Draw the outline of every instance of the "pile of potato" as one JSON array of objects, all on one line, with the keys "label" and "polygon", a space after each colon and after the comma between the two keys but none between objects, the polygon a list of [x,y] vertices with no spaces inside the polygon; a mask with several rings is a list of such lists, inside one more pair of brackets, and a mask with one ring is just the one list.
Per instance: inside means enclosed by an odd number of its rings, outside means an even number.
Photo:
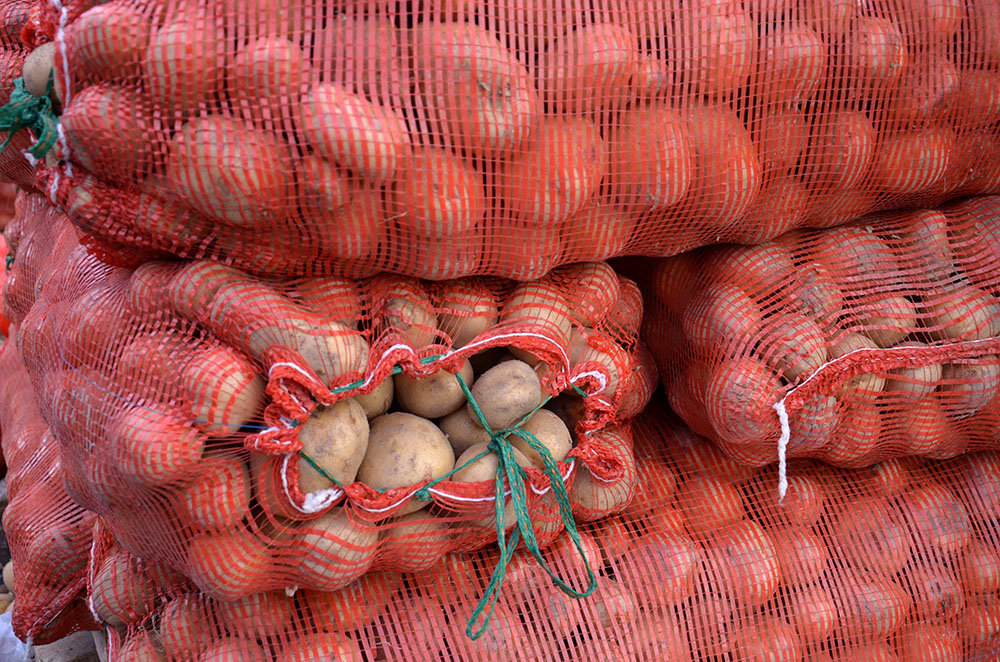
[{"label": "pile of potato", "polygon": [[[832,10],[773,0],[644,0],[633,6],[597,8],[572,0],[529,9],[466,1],[451,7],[411,2],[392,8],[259,0],[235,5],[186,0],[113,0],[70,15],[68,26],[40,48],[54,65],[55,97],[65,103],[57,163],[42,173],[43,186],[80,227],[111,242],[123,253],[137,248],[224,259],[261,273],[303,276],[315,270],[361,278],[383,271],[436,279],[478,274],[531,279],[560,264],[638,252],[663,256],[718,241],[759,242],[796,227],[824,227],[849,221],[869,211],[998,190],[1000,180],[1000,79],[990,3],[840,3]],[[52,67],[24,73],[43,88]]]},{"label": "pile of potato", "polygon": [[[656,384],[655,366],[638,339],[642,305],[637,286],[600,262],[561,267],[539,280],[463,279],[433,283],[388,274],[362,281],[328,277],[280,281],[259,278],[211,261],[146,263],[134,270],[104,264],[86,247],[60,239],[67,219],[38,213],[38,227],[21,228],[13,279],[19,291],[37,292],[37,305],[12,307],[25,343],[25,361],[63,457],[66,491],[78,503],[101,517],[123,549],[186,574],[206,595],[225,600],[289,586],[330,590],[339,589],[371,569],[418,570],[453,550],[478,548],[497,538],[494,496],[499,460],[487,447],[491,440],[459,384],[461,376],[494,434],[516,426],[536,437],[554,459],[578,520],[597,519],[622,508],[637,485],[628,423],[644,406]],[[565,526],[541,458],[517,433],[506,436],[526,485],[528,510],[540,542],[550,542]],[[61,257],[37,270],[32,250],[55,226],[54,247]],[[509,496],[505,511],[508,533],[518,522]],[[426,501],[414,493],[438,479]]]},{"label": "pile of potato", "polygon": [[[890,460],[862,470],[833,469],[803,459],[790,462],[790,490],[782,506],[775,501],[775,468],[752,469],[726,458],[713,444],[666,418],[665,402],[657,401],[635,423],[637,468],[645,489],[620,515],[583,526],[581,536],[584,558],[598,577],[596,593],[578,601],[561,593],[530,555],[515,553],[487,631],[477,641],[466,638],[465,627],[498,559],[495,551],[451,555],[415,574],[374,573],[340,591],[263,592],[230,602],[210,598],[115,549],[98,563],[94,594],[96,606],[133,660],[146,660],[137,651],[171,662],[242,660],[317,662],[336,651],[343,659],[421,662],[528,662],[541,659],[574,662],[607,659],[635,662],[694,662],[713,659],[747,662],[769,658],[805,662],[851,662],[859,660],[966,660],[993,653],[1000,642],[1000,500],[1000,459],[995,452],[971,453],[953,461]],[[544,554],[553,569],[573,585],[585,585],[586,568],[567,535],[562,535]]]},{"label": "pile of potato", "polygon": [[650,307],[643,335],[658,360],[672,408],[695,430],[719,443],[731,454],[757,466],[776,460],[782,430],[775,404],[784,403],[789,417],[788,457],[815,457],[840,466],[863,466],[883,458],[908,455],[942,458],[1000,445],[1000,259],[1000,198],[985,197],[954,204],[939,211],[904,212],[864,219],[850,226],[818,231],[797,231],[756,247],[720,246],[658,262],[646,285]]}]

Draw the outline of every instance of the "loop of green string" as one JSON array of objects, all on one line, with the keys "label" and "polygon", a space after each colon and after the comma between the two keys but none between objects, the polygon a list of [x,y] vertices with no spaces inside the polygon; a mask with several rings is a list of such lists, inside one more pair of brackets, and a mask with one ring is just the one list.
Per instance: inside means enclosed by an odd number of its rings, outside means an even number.
[{"label": "loop of green string", "polygon": [[12,254],[7,254],[5,258],[5,272],[9,273],[13,266],[16,257]]},{"label": "loop of green string", "polygon": [[25,90],[23,78],[19,78],[14,81],[14,89],[11,94],[10,101],[0,109],[0,130],[8,131],[8,136],[0,145],[1,153],[19,131],[26,128],[33,130],[36,136],[36,141],[28,150],[36,158],[43,158],[58,140],[58,127],[59,121],[52,108],[52,103],[48,93],[52,87],[51,77],[44,96],[36,97]]},{"label": "loop of green string", "polygon": [[[431,500],[430,488],[492,452],[498,455],[494,505],[498,547],[501,555],[483,595],[473,612],[466,628],[466,635],[475,641],[487,630],[501,590],[508,566],[518,545],[523,544],[562,592],[574,598],[588,597],[596,588],[596,577],[586,557],[564,481],[550,452],[535,436],[520,427],[552,398],[550,394],[511,427],[496,432],[492,430],[466,382],[459,373],[456,377],[474,415],[490,436],[488,449],[417,490],[413,496],[424,501]],[[542,556],[528,509],[524,470],[515,460],[513,447],[507,439],[512,434],[522,439],[540,455],[558,506],[560,517],[587,570],[587,587],[582,591],[577,591],[556,574]],[[307,453],[301,450],[297,453],[317,472],[340,489],[345,489],[343,485]],[[516,527],[508,538],[506,532],[506,518],[505,481],[511,492],[511,503],[516,515]],[[338,393],[361,387],[365,381],[361,380],[330,391]],[[420,359],[424,365],[441,357],[433,356]],[[572,389],[584,397],[588,395],[573,384]],[[389,375],[400,373],[402,368],[395,366]],[[475,630],[476,624],[481,618],[483,623]]]}]

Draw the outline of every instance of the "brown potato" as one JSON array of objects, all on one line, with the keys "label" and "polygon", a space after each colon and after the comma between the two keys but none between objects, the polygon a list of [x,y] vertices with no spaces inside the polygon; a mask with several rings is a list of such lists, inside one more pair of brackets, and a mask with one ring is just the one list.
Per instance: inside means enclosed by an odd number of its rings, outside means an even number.
[{"label": "brown potato", "polygon": [[55,79],[54,61],[55,57],[55,42],[48,42],[36,48],[28,54],[24,61],[22,75],[24,82],[25,91],[37,97],[45,96],[51,76],[54,87]]},{"label": "brown potato", "polygon": [[[389,489],[406,487],[424,481],[442,477],[454,467],[455,455],[443,432],[429,420],[407,413],[400,412],[383,415],[373,420],[370,426],[368,448],[358,472],[357,479],[376,489]],[[401,515],[426,507],[430,502],[412,499],[396,513]]]},{"label": "brown potato", "polygon": [[432,304],[422,286],[416,280],[400,278],[388,278],[376,284],[377,297],[385,297],[378,314],[384,327],[398,331],[413,348],[418,349],[430,344],[434,340],[438,327],[438,319],[434,312]]},{"label": "brown potato", "polygon": [[960,290],[932,293],[922,298],[927,316],[921,323],[928,328],[927,333],[933,340],[982,340],[1000,335],[1000,301],[986,292],[977,288],[967,287]]},{"label": "brown potato", "polygon": [[4,565],[2,573],[3,583],[9,592],[14,593],[14,565],[12,561],[9,561]]},{"label": "brown potato", "polygon": [[435,304],[439,312],[439,327],[452,341],[452,348],[461,348],[486,331],[497,322],[499,303],[492,292],[471,280],[458,279],[450,282],[434,295]]},{"label": "brown potato", "polygon": [[296,532],[294,540],[295,561],[303,588],[327,591],[333,591],[342,588],[366,572],[374,561],[378,537],[377,526],[351,518],[345,508],[336,508],[318,518],[302,524]]},{"label": "brown potato", "polygon": [[[501,322],[516,322],[534,327],[531,331],[550,338],[557,343],[563,346],[568,343],[573,325],[573,315],[561,291],[555,284],[543,280],[520,284],[510,295],[504,305],[501,317]],[[531,353],[520,348],[513,347],[509,350],[521,360],[531,365],[536,365],[541,361]]]},{"label": "brown potato", "polygon": [[973,415],[988,405],[1000,393],[1000,364],[996,355],[985,355],[974,359],[961,362],[947,363],[942,366],[941,401],[947,411],[956,418],[963,418]]},{"label": "brown potato", "polygon": [[859,311],[860,322],[863,327],[863,333],[870,338],[880,347],[886,348],[896,345],[917,328],[917,313],[913,303],[901,296],[884,296],[867,304],[864,310]]},{"label": "brown potato", "polygon": [[[558,415],[545,409],[541,409],[534,414],[522,425],[521,429],[532,434],[549,452],[553,459],[557,462],[564,460],[572,447],[572,440],[570,431]],[[531,464],[540,469],[545,469],[540,453],[531,447],[525,439],[516,435],[511,435],[507,438],[513,446],[527,457]]]},{"label": "brown potato", "polygon": [[[521,361],[507,361],[492,368],[482,375],[472,386],[472,395],[490,428],[495,432],[514,425],[538,405],[542,397],[541,385],[537,374],[528,364]],[[481,423],[469,402],[468,411],[474,422]]]},{"label": "brown potato", "polygon": [[299,327],[292,330],[293,339],[292,344],[307,364],[325,384],[348,372],[363,372],[367,366],[370,348],[364,338],[357,330],[336,322],[327,322],[314,327],[293,321]]},{"label": "brown potato", "polygon": [[[837,396],[843,398],[853,393],[858,393],[866,397],[873,397],[882,392],[885,387],[886,379],[876,373],[864,373],[845,382],[838,388]],[[866,349],[878,349],[876,345],[866,336],[856,333],[848,333],[829,347],[829,354],[831,359],[835,359],[857,350]]]},{"label": "brown potato", "polygon": [[[898,395],[913,398],[920,398],[933,392],[941,382],[942,376],[942,366],[938,364],[930,364],[924,366],[894,370],[886,379],[885,391],[889,392],[894,396]],[[897,347],[927,347],[923,343],[912,341],[903,343]]]},{"label": "brown potato", "polygon": [[[298,437],[302,444],[304,452],[342,485],[353,483],[368,446],[369,424],[365,411],[356,399],[350,398],[336,403],[327,408],[320,408],[299,428]],[[300,490],[305,494],[333,487],[333,483],[314,469],[308,461],[300,457],[298,461]]]},{"label": "brown potato", "polygon": [[380,527],[381,534],[379,542],[380,551],[384,560],[397,570],[404,572],[417,572],[429,569],[437,564],[445,554],[454,535],[449,529],[448,520],[422,511],[418,511],[398,518]]},{"label": "brown potato", "polygon": [[438,421],[438,425],[449,441],[455,453],[460,454],[469,447],[478,444],[484,444],[490,442],[490,435],[478,422],[465,406]]},{"label": "brown potato", "polygon": [[[410,413],[429,419],[444,417],[458,410],[467,400],[455,374],[442,370],[425,378],[413,378],[401,373],[394,376],[395,392],[400,408]],[[474,376],[471,364],[466,360],[461,365],[458,373],[469,387],[473,386]]]},{"label": "brown potato", "polygon": [[385,379],[368,394],[355,396],[354,399],[360,404],[366,415],[369,421],[376,417],[386,413],[392,404],[394,397],[394,383],[393,379]]}]

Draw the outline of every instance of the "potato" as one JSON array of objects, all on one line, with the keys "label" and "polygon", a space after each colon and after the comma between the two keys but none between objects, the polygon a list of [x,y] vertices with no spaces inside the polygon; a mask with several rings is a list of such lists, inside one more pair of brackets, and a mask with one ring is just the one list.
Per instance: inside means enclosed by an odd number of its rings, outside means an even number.
[{"label": "potato", "polygon": [[758,147],[760,160],[765,172],[787,173],[794,169],[801,156],[806,153],[809,143],[809,126],[805,115],[800,109],[783,107],[765,107],[761,108],[754,124],[755,142]]},{"label": "potato", "polygon": [[92,598],[93,609],[102,621],[112,626],[120,626],[141,620],[155,608],[155,588],[142,571],[138,559],[125,552],[116,552],[109,555],[102,563],[93,579]]},{"label": "potato", "polygon": [[486,200],[479,171],[473,164],[446,150],[434,147],[421,147],[414,151],[411,165],[400,177],[391,191],[390,204],[392,214],[406,227],[421,237],[440,239],[452,237],[474,230],[482,221],[486,207]]},{"label": "potato", "polygon": [[518,217],[530,223],[547,224],[559,223],[582,209],[596,191],[608,167],[608,153],[597,124],[585,118],[575,117],[547,116],[534,129],[530,140],[510,159],[501,179],[501,194]]},{"label": "potato", "polygon": [[744,358],[737,360],[726,360],[714,369],[706,385],[705,402],[708,419],[718,439],[724,443],[738,445],[777,442],[780,434],[779,421],[772,406],[781,400],[781,383],[776,373],[768,366],[754,359]]},{"label": "potato", "polygon": [[308,92],[314,78],[314,74],[306,55],[297,45],[285,38],[270,36],[261,38],[240,49],[229,69],[227,80],[229,96],[235,113],[260,127],[279,132],[292,129],[293,113],[299,109],[299,101]]},{"label": "potato", "polygon": [[271,226],[284,220],[291,211],[288,207],[293,192],[292,163],[288,145],[274,134],[260,130],[242,121],[223,114],[215,114],[195,118],[186,123],[170,142],[167,166],[167,183],[170,189],[191,208],[211,218],[238,227]]},{"label": "potato", "polygon": [[905,227],[900,229],[901,244],[897,250],[904,251],[908,259],[916,261],[920,265],[921,278],[935,284],[952,281],[956,270],[956,256],[952,249],[951,242],[949,237],[950,223],[947,217],[939,211],[924,210],[907,215]]},{"label": "potato", "polygon": [[486,158],[514,150],[527,138],[537,115],[540,110],[532,81],[524,66],[500,44],[493,33],[472,23],[424,22],[411,31],[410,53],[418,90],[418,103],[430,121],[432,131],[451,144]]},{"label": "potato", "polygon": [[[543,335],[563,348],[568,344],[573,323],[573,314],[560,289],[551,283],[544,280],[519,284],[510,294],[501,311],[501,323],[516,323],[520,326],[532,326],[531,332]],[[517,347],[510,347],[511,353],[530,365],[537,365],[541,361],[532,353]]]},{"label": "potato", "polygon": [[65,29],[66,56],[72,67],[74,75],[93,81],[104,81],[131,77],[139,73],[140,66],[148,49],[152,22],[136,8],[119,3],[109,3],[92,7],[70,22]]},{"label": "potato", "polygon": [[453,536],[447,519],[422,511],[418,511],[403,516],[386,523],[380,527],[379,549],[383,560],[401,572],[416,573],[432,568],[440,562],[453,540]]},{"label": "potato", "polygon": [[281,653],[280,659],[286,662],[322,662],[326,660],[342,660],[346,662],[353,662],[362,660],[361,649],[355,640],[342,633],[315,633],[301,635],[290,640]]},{"label": "potato", "polygon": [[[877,373],[871,372],[858,375],[848,380],[839,386],[836,393],[839,398],[844,399],[855,393],[867,399],[875,397],[883,391],[886,385],[886,379]],[[829,356],[831,360],[840,358],[854,351],[879,348],[879,347],[866,336],[858,333],[849,332],[838,339],[829,346]],[[856,357],[858,361],[864,359],[864,352],[860,352]]]},{"label": "potato", "polygon": [[682,116],[665,102],[646,106],[634,107],[624,112],[617,124],[618,129],[609,142],[611,147],[609,181],[616,192],[617,198],[625,207],[646,210],[664,209],[679,203],[687,193],[694,175],[691,150],[685,123]]},{"label": "potato", "polygon": [[[455,462],[455,468],[461,467],[449,479],[458,482],[491,482],[495,481],[499,466],[499,456],[488,448],[487,444],[477,444],[466,449]],[[532,466],[532,461],[514,445],[512,437],[508,437],[512,447],[511,449],[515,462],[522,467]],[[484,457],[472,461],[478,454],[487,453]],[[463,467],[466,463],[471,461],[471,463]],[[506,518],[509,523],[512,518]]]},{"label": "potato", "polygon": [[[542,399],[541,383],[537,374],[529,365],[521,361],[506,361],[488,370],[473,384],[471,392],[490,429],[496,432],[513,426],[536,407]],[[467,410],[475,423],[482,424],[470,403]]]},{"label": "potato", "polygon": [[901,82],[900,90],[891,110],[899,121],[917,123],[938,120],[951,114],[953,104],[959,89],[959,71],[946,56],[934,54],[928,54],[918,57],[908,69]]},{"label": "potato", "polygon": [[201,346],[194,360],[185,366],[181,374],[182,383],[191,403],[188,413],[199,427],[212,436],[224,436],[235,434],[244,425],[254,418],[264,407],[264,383],[253,366],[244,358],[225,345]]},{"label": "potato", "polygon": [[760,92],[767,101],[783,104],[798,104],[812,98],[823,81],[827,64],[827,47],[819,33],[807,25],[799,23],[779,26],[764,37],[759,56],[758,69],[763,88]]},{"label": "potato", "polygon": [[408,82],[401,55],[400,37],[391,17],[384,15],[366,15],[363,7],[335,8],[325,5],[334,14],[327,19],[324,29],[315,31],[314,38],[318,41],[313,47],[314,58],[322,80],[331,80],[344,84],[347,88],[374,100],[386,99],[405,90],[403,85]]},{"label": "potato", "polygon": [[[307,454],[330,475],[344,486],[353,483],[367,448],[369,430],[368,419],[362,406],[356,399],[350,398],[338,402],[326,408],[317,409],[298,429],[298,438],[302,445],[302,452]],[[317,471],[302,457],[298,458],[299,488],[305,494],[333,487],[333,483]]]},{"label": "potato", "polygon": [[[443,432],[430,421],[411,414],[399,412],[383,415],[371,421],[368,448],[358,472],[358,480],[375,489],[391,489],[402,488],[442,477],[454,467],[454,453]],[[426,507],[430,503],[413,498],[396,513],[402,515]]]},{"label": "potato", "polygon": [[48,86],[51,80],[54,90],[55,82],[55,74],[54,63],[56,52],[56,42],[48,42],[37,47],[28,54],[24,61],[22,73],[25,91],[37,97],[45,96],[48,92]]},{"label": "potato", "polygon": [[960,419],[973,415],[985,407],[1000,394],[1000,361],[996,355],[984,355],[976,358],[947,363],[942,366],[940,393],[941,403],[953,417]]},{"label": "potato", "polygon": [[[401,373],[394,376],[395,391],[398,404],[404,411],[429,419],[442,417],[452,413],[466,403],[466,397],[459,383],[456,375],[446,370],[442,370],[432,375],[421,378],[413,378]],[[459,367],[458,373],[467,385],[471,387],[474,379],[473,370],[467,359]]]},{"label": "potato", "polygon": [[335,508],[320,517],[300,525],[293,533],[293,546],[290,550],[303,588],[325,591],[339,590],[369,570],[374,561],[378,536],[376,526],[350,517],[346,508]]},{"label": "potato", "polygon": [[725,341],[746,342],[757,335],[763,323],[763,316],[759,306],[741,289],[730,284],[718,283],[705,289],[684,308],[681,318],[681,323],[685,336],[697,352],[708,353]]},{"label": "potato", "polygon": [[131,634],[122,646],[118,653],[124,662],[168,662],[161,637],[154,631],[139,629]]},{"label": "potato", "polygon": [[926,317],[920,322],[927,329],[926,333],[932,340],[945,341],[981,340],[1000,336],[1000,301],[985,291],[972,287],[927,293],[922,298],[922,307],[926,312]]},{"label": "potato", "polygon": [[133,185],[148,171],[155,169],[153,149],[157,141],[153,126],[148,117],[150,110],[148,101],[134,90],[119,86],[101,85],[87,88],[74,96],[62,115],[62,129],[74,161],[93,173],[100,173],[102,179],[121,185]]},{"label": "potato", "polygon": [[691,147],[693,180],[686,199],[691,201],[688,214],[697,215],[711,232],[727,229],[734,221],[742,216],[758,196],[762,179],[762,170],[757,150],[741,120],[727,104],[711,105],[696,104],[686,109],[687,131]]},{"label": "potato", "polygon": [[499,302],[491,291],[471,280],[460,279],[446,282],[440,290],[433,293],[435,307],[438,311],[439,329],[452,340],[451,346],[455,349],[463,347],[488,330],[497,323]]},{"label": "potato", "polygon": [[423,348],[434,340],[438,327],[438,320],[431,301],[421,285],[416,280],[394,277],[387,277],[372,284],[373,299],[379,303],[376,313],[383,327],[392,329],[398,333],[415,349]]},{"label": "potato", "polygon": [[367,394],[354,396],[354,400],[361,406],[368,420],[370,420],[387,412],[393,402],[394,396],[394,383],[393,379],[386,378]]},{"label": "potato", "polygon": [[[568,453],[572,449],[573,443],[570,431],[558,415],[545,409],[541,409],[531,416],[520,428],[526,432],[530,433],[545,447],[556,462],[564,461]],[[511,445],[525,455],[535,467],[544,470],[544,464],[540,453],[529,446],[528,442],[520,436],[511,435],[507,438]]]},{"label": "potato", "polygon": [[570,488],[569,493],[574,515],[579,520],[586,521],[599,517],[603,517],[622,510],[633,497],[637,484],[637,475],[631,441],[621,429],[615,426],[604,429],[600,434],[600,441],[614,450],[615,454],[626,468],[620,480],[610,484],[596,479],[589,470],[578,460],[575,464],[577,474]]},{"label": "potato", "polygon": [[202,592],[217,600],[236,600],[258,592],[267,581],[271,566],[270,551],[264,542],[244,528],[238,528],[230,531],[219,531],[208,533],[192,538],[188,544],[187,555],[187,571],[190,578]]},{"label": "potato", "polygon": [[934,187],[942,180],[949,167],[956,145],[956,135],[950,128],[931,127],[924,130],[893,133],[885,138],[877,151],[873,169],[877,183],[881,191],[898,195],[918,193]]},{"label": "potato", "polygon": [[842,190],[855,188],[868,172],[875,153],[876,133],[871,121],[864,113],[858,111],[840,110],[823,117],[814,127],[810,147],[805,157],[805,169],[808,181],[824,189]]},{"label": "potato", "polygon": [[303,99],[299,108],[298,124],[305,139],[319,154],[375,184],[380,185],[393,180],[406,166],[411,147],[411,140],[404,122],[393,109],[375,104],[337,84],[325,83],[315,85]]},{"label": "potato", "polygon": [[539,55],[538,70],[538,86],[549,107],[556,113],[585,113],[618,107],[628,100],[632,78],[637,73],[639,62],[638,39],[630,31],[619,25],[604,23],[582,27],[556,40],[549,49]]},{"label": "potato", "polygon": [[364,372],[368,364],[370,348],[362,335],[355,329],[336,322],[320,324],[308,329],[294,329],[291,346],[301,355],[305,362],[316,374],[324,384],[328,385],[334,380],[346,374],[354,373],[359,375]]},{"label": "potato", "polygon": [[234,457],[212,457],[203,463],[199,470],[194,476],[194,480],[179,492],[177,502],[178,513],[184,522],[196,527],[207,530],[226,529],[237,525],[248,513],[250,494],[250,478],[246,463]]},{"label": "potato", "polygon": [[209,645],[198,662],[266,662],[271,659],[266,649],[254,640],[231,637],[223,637]]},{"label": "potato", "polygon": [[116,458],[119,470],[124,477],[141,485],[152,486],[167,486],[196,472],[206,444],[206,437],[197,431],[179,412],[163,411],[154,411],[145,407],[135,407],[124,411],[116,417],[109,430],[107,440],[109,451]]},{"label": "potato", "polygon": [[[220,90],[228,66],[230,42],[222,38],[222,23],[207,4],[197,3],[159,28],[151,38],[142,63],[143,80],[151,98],[163,111],[167,122],[212,109],[214,97]],[[240,141],[231,141],[222,136],[205,138],[214,145],[217,141],[228,148],[237,147]],[[210,159],[216,167],[220,163],[220,159]],[[242,161],[238,158],[235,163],[230,161],[234,166]]]},{"label": "potato", "polygon": [[678,63],[664,60],[649,53],[640,53],[638,66],[632,78],[631,83],[633,94],[638,100],[658,100],[664,98],[675,88],[678,76],[676,69]]},{"label": "potato", "polygon": [[356,326],[358,315],[363,311],[358,282],[344,278],[330,277],[318,277],[300,280],[289,294],[295,296],[302,307],[320,316],[322,321],[335,321],[348,326]]},{"label": "potato", "polygon": [[[298,178],[300,207],[308,238],[315,241],[315,247],[320,259],[334,259],[344,260],[369,258],[374,252],[376,245],[387,229],[381,190],[358,180],[347,182],[333,164],[318,156],[313,155],[305,158],[301,165],[302,172]],[[331,226],[337,228],[337,232],[328,232]]]},{"label": "potato", "polygon": [[234,601],[220,601],[215,606],[215,612],[218,616],[220,624],[231,634],[252,638],[278,635],[287,629],[294,620],[295,600],[283,591],[268,591],[254,594]]},{"label": "potato", "polygon": [[845,51],[853,82],[868,91],[884,94],[890,85],[898,81],[908,64],[908,55],[904,38],[898,26],[891,19],[875,16],[865,16],[856,18],[846,40]]},{"label": "potato", "polygon": [[954,93],[954,98],[963,100],[961,114],[963,126],[983,127],[994,123],[1000,118],[1000,72],[987,69],[965,68],[958,71],[958,88]]},{"label": "potato", "polygon": [[14,566],[13,561],[8,561],[3,567],[2,576],[4,585],[7,590],[12,593],[14,592],[15,588]]},{"label": "potato", "polygon": [[610,342],[605,339],[597,346],[586,341],[572,357],[572,362],[574,370],[581,363],[594,362],[603,367],[606,373],[603,382],[598,378],[598,388],[603,384],[603,388],[592,395],[602,396],[609,399],[614,399],[623,383],[631,374],[634,364],[626,351],[621,346],[614,342]]},{"label": "potato", "polygon": [[455,453],[460,454],[465,451],[468,447],[479,444],[484,444],[490,441],[490,434],[479,424],[477,419],[465,406],[438,421],[438,425],[449,441]]},{"label": "potato", "polygon": [[757,49],[755,25],[749,13],[744,10],[740,4],[729,0],[696,0],[692,2],[686,2],[677,14],[675,28],[671,35],[673,52],[682,54],[682,76],[686,84],[693,87],[695,92],[702,95],[724,97],[732,94],[745,84],[753,68]]},{"label": "potato", "polygon": [[859,305],[856,311],[858,317],[859,331],[870,338],[880,347],[890,347],[897,344],[917,328],[917,312],[914,304],[904,297],[899,296],[883,295],[868,301],[863,305]]}]

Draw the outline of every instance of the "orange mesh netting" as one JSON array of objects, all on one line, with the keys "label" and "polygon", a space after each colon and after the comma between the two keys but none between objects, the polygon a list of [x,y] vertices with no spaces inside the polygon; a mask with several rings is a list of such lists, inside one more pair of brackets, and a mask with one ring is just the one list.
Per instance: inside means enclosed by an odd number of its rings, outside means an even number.
[{"label": "orange mesh netting", "polygon": [[[465,621],[495,562],[490,553],[452,557],[420,574],[375,573],[339,592],[262,593],[237,602],[216,602],[173,578],[164,581],[154,568],[103,541],[91,569],[92,600],[112,622],[130,624],[111,633],[111,661],[165,659],[169,661],[238,660],[289,662],[505,662],[614,660],[624,662],[774,662],[992,661],[1000,649],[1000,458],[996,452],[973,453],[951,461],[889,460],[864,470],[837,469],[807,460],[790,461],[790,493],[777,504],[775,466],[752,469],[725,458],[714,445],[667,417],[665,403],[657,402],[635,423],[636,458],[642,486],[622,515],[583,526],[582,538],[591,567],[599,570],[597,593],[576,601],[551,588],[546,574],[527,556],[517,555],[509,568],[490,629],[476,642],[464,636]],[[582,581],[586,571],[564,536],[546,554],[561,575]]]},{"label": "orange mesh netting", "polygon": [[80,629],[97,629],[86,606],[87,568],[94,517],[72,501],[63,485],[63,468],[58,443],[38,411],[31,387],[13,337],[0,346],[0,423],[3,455],[7,465],[6,479],[8,504],[3,515],[3,528],[15,567],[16,598],[12,618],[14,632],[23,640],[30,638],[37,644],[48,643]]},{"label": "orange mesh netting", "polygon": [[449,551],[470,551],[504,535],[503,544],[538,549],[565,528],[615,512],[628,502],[636,483],[629,421],[644,407],[657,382],[653,359],[637,340],[643,305],[637,287],[602,263],[575,264],[528,283],[479,278],[433,283],[386,275],[358,282],[333,277],[269,282],[211,262],[149,262],[134,271],[102,263],[99,250],[77,243],[74,228],[65,218],[24,195],[10,232],[15,257],[3,307],[27,339],[22,352],[43,412],[62,450],[66,480],[78,502],[101,517],[122,548],[187,575],[205,593],[221,599],[292,586],[333,591],[371,569],[414,570],[431,565]]},{"label": "orange mesh netting", "polygon": [[945,459],[970,450],[1000,448],[1000,198],[983,196],[934,210],[874,215],[842,228],[792,232],[758,247],[719,246],[641,266],[649,275],[645,284],[649,304],[644,337],[658,361],[671,406],[695,430],[721,444],[729,455],[756,466],[784,457],[814,457],[837,465],[861,467],[886,458],[913,455]]},{"label": "orange mesh netting", "polygon": [[1000,45],[1000,15],[989,1],[610,0],[516,3],[472,1],[327,3],[314,0],[118,0],[111,2],[38,0],[25,30],[27,47],[54,41],[55,91],[65,103],[59,141],[40,174],[41,186],[76,225],[122,250],[228,260],[240,268],[263,275],[367,277],[382,271],[438,280],[473,274],[533,280],[557,265],[627,254],[666,256],[712,242],[763,242],[795,227],[828,227],[876,210],[935,205],[956,196],[1000,191]]}]

